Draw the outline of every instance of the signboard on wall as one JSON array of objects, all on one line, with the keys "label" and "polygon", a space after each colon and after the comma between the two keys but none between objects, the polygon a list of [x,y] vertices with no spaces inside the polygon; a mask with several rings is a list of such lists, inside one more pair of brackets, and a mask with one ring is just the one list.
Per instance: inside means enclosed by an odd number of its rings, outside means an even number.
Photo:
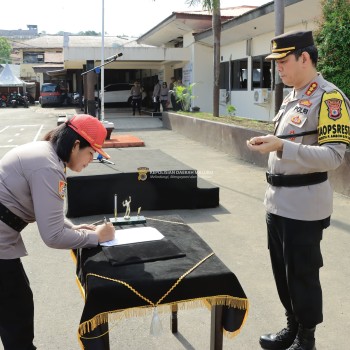
[{"label": "signboard on wall", "polygon": [[183,67],[183,73],[182,80],[183,84],[187,86],[191,84],[193,82],[192,79],[192,63],[189,63]]}]

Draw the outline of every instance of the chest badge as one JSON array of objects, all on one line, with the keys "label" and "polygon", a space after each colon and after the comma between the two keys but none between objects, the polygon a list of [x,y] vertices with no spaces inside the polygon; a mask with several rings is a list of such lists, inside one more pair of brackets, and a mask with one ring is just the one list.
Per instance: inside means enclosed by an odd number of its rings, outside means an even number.
[{"label": "chest badge", "polygon": [[300,114],[295,114],[290,117],[288,124],[289,124],[298,128],[302,128],[305,123],[307,119],[306,115]]}]

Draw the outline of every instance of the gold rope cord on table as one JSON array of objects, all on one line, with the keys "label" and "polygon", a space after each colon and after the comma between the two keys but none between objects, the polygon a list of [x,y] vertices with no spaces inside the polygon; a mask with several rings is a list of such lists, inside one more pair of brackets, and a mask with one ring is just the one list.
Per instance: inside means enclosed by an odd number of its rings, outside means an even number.
[{"label": "gold rope cord on table", "polygon": [[[246,310],[248,311],[249,305],[247,298],[240,298],[224,295],[213,296],[187,300],[183,300],[171,303],[160,305],[161,301],[165,299],[176,287],[184,278],[215,253],[212,252],[183,274],[161,298],[155,303],[148,299],[126,282],[92,273],[87,274],[86,281],[88,281],[88,277],[95,277],[115,282],[123,285],[129,289],[134,293],[153,307],[178,305],[182,309],[187,309],[200,306],[205,306],[210,308],[215,305],[221,305]],[[150,312],[150,306],[144,306],[142,307],[138,307],[126,309],[120,309],[102,313],[95,316],[91,319],[80,324],[78,331],[81,339],[95,339],[103,336],[110,331],[110,329],[105,333],[96,337],[83,337],[83,335],[92,331],[100,325],[108,322],[108,316],[112,313],[112,320],[120,320],[126,317],[144,316]],[[245,322],[247,316],[247,312],[241,326],[236,332],[229,332],[225,331],[224,335],[231,338],[237,335]]]}]

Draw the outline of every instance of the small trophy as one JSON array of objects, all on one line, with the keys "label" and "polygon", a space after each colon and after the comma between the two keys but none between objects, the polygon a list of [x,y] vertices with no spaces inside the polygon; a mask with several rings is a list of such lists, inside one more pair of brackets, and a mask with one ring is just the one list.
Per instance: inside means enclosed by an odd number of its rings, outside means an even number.
[{"label": "small trophy", "polygon": [[122,206],[126,208],[125,212],[124,217],[118,218],[117,215],[117,194],[115,194],[114,199],[114,218],[109,218],[109,221],[115,225],[115,226],[122,225],[130,225],[142,224],[146,223],[146,221],[145,217],[140,215],[141,209],[141,207],[139,207],[137,212],[137,216],[132,216],[130,215],[131,211],[131,196],[130,196],[122,202]]}]

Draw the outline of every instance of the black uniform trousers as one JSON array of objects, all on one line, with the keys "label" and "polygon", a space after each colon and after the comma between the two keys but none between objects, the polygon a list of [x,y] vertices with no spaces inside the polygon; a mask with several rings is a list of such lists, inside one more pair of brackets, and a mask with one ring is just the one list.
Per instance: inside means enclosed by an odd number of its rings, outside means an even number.
[{"label": "black uniform trousers", "polygon": [[28,279],[23,267],[20,258],[7,260],[0,259],[0,336],[5,350],[34,350],[37,348],[33,345],[34,333],[34,307],[33,296]]},{"label": "black uniform trousers", "polygon": [[132,101],[132,105],[133,115],[135,115],[136,108],[138,110],[139,114],[141,113],[141,109],[142,99],[141,97],[138,98],[134,98],[133,96]]},{"label": "black uniform trousers", "polygon": [[329,226],[330,218],[314,221],[305,221],[290,219],[273,214],[267,213],[266,217],[268,236],[268,244],[273,272],[279,297],[284,307],[287,312],[294,315],[297,322],[308,328],[312,328],[323,321],[322,304],[322,292],[319,275],[319,270],[323,265],[323,261],[320,247],[320,243],[322,239],[323,229]]}]

